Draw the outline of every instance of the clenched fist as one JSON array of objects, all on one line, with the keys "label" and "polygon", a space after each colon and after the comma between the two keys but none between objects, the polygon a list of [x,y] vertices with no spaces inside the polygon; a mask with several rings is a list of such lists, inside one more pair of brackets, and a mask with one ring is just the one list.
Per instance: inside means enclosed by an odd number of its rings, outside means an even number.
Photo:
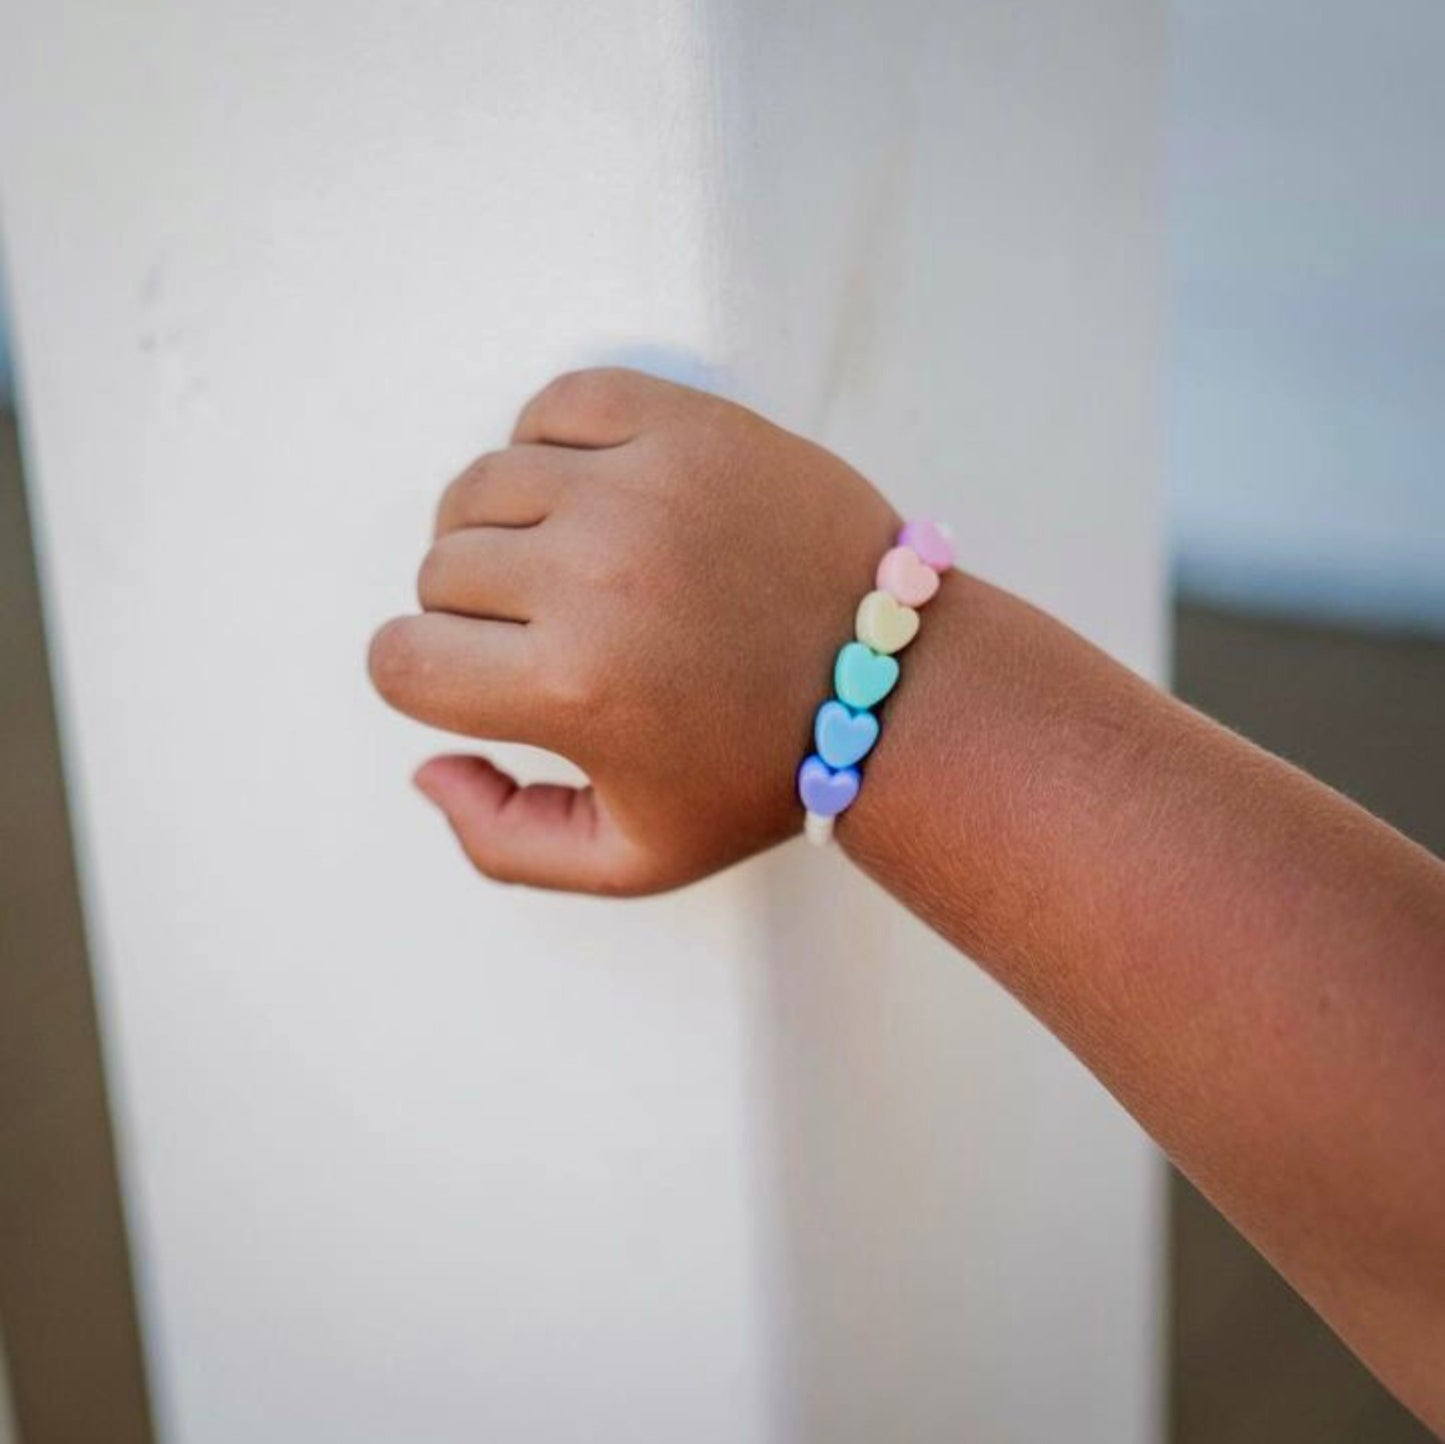
[{"label": "clenched fist", "polygon": [[421,615],[396,618],[378,631],[370,650],[371,678],[389,703],[419,720],[474,737],[531,743],[572,759],[590,778],[589,787],[520,786],[479,756],[444,756],[422,767],[417,786],[445,812],[472,863],[491,878],[619,896],[660,891],[691,881],[784,839],[802,826],[793,783],[817,702],[827,694],[833,655],[850,634],[854,608],[900,524],[892,507],[864,478],[828,452],[727,401],[630,371],[610,369],[562,375],[523,408],[509,448],[482,456],[446,489],[417,584]]}]

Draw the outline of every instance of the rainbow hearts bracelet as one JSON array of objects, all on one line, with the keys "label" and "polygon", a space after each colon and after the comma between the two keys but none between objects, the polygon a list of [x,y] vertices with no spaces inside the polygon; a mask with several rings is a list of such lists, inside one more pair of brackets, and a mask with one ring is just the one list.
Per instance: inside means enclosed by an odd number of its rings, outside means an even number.
[{"label": "rainbow hearts bracelet", "polygon": [[855,802],[863,780],[859,765],[877,744],[881,728],[875,710],[898,684],[902,671],[897,657],[919,633],[920,610],[938,591],[942,575],[952,566],[954,553],[948,531],[933,521],[921,520],[908,523],[878,565],[874,589],[862,599],[855,614],[855,635],[837,654],[833,671],[834,694],[817,709],[813,728],[814,749],[801,764],[797,779],[798,796],[805,810],[805,833],[814,844],[825,845],[832,839],[835,820]]}]

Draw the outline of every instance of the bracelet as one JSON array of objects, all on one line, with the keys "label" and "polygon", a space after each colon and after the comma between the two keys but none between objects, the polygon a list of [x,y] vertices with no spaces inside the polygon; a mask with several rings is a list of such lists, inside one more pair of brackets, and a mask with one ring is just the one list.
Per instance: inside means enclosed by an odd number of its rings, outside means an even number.
[{"label": "bracelet", "polygon": [[897,685],[901,671],[896,656],[915,638],[920,626],[919,610],[938,590],[941,576],[953,563],[953,547],[947,530],[930,520],[917,520],[904,525],[895,543],[878,564],[874,590],[865,595],[856,612],[855,638],[839,649],[834,668],[834,696],[820,705],[813,724],[814,751],[802,762],[797,779],[798,795],[806,811],[805,834],[814,845],[825,846],[832,840],[835,818],[854,803],[863,781],[859,766],[876,744],[881,728],[875,710]]}]

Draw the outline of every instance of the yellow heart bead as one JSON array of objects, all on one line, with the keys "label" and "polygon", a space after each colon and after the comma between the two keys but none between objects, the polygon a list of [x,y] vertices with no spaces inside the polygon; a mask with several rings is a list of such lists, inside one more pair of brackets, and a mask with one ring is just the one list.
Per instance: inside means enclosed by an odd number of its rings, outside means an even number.
[{"label": "yellow heart bead", "polygon": [[856,635],[859,640],[879,654],[890,655],[907,647],[918,631],[921,620],[917,611],[900,603],[886,591],[876,590],[866,595],[859,606],[856,618]]}]

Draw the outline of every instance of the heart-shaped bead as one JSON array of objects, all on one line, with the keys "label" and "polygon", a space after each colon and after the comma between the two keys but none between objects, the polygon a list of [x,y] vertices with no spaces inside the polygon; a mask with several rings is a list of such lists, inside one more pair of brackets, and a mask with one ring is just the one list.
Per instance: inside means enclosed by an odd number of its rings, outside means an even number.
[{"label": "heart-shaped bead", "polygon": [[850,767],[862,760],[873,748],[879,735],[879,722],[870,712],[854,712],[838,701],[829,700],[820,707],[815,719],[814,738],[817,753],[828,766],[835,769]]},{"label": "heart-shaped bead", "polygon": [[855,628],[857,639],[878,653],[888,655],[898,652],[908,645],[919,630],[920,619],[917,611],[902,605],[887,591],[875,590],[867,595],[858,607]]},{"label": "heart-shaped bead", "polygon": [[836,659],[834,677],[835,691],[839,700],[858,711],[869,710],[885,698],[897,683],[900,670],[898,662],[891,656],[880,655],[863,643],[854,641],[841,648]]},{"label": "heart-shaped bead", "polygon": [[876,575],[876,587],[890,594],[904,606],[916,608],[923,606],[934,596],[940,585],[940,575],[926,564],[911,547],[899,546],[889,550],[881,560]]},{"label": "heart-shaped bead", "polygon": [[940,526],[931,520],[922,519],[908,522],[902,529],[898,538],[898,545],[910,548],[926,563],[936,571],[943,572],[953,565],[954,551],[951,541]]},{"label": "heart-shaped bead", "polygon": [[801,766],[798,778],[798,794],[806,810],[820,817],[834,817],[848,808],[857,797],[861,780],[860,775],[853,767],[833,771],[819,756],[808,756]]}]

